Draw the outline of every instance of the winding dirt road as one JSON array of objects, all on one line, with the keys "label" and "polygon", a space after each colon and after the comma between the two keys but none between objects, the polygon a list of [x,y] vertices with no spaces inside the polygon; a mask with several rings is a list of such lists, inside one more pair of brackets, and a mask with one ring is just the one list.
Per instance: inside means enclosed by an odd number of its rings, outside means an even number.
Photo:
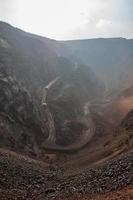
[{"label": "winding dirt road", "polygon": [[45,106],[45,111],[47,114],[48,127],[49,131],[49,135],[44,144],[44,147],[49,150],[64,151],[73,151],[81,148],[88,144],[88,143],[91,139],[93,136],[95,131],[95,127],[90,117],[90,113],[89,108],[90,105],[89,102],[85,103],[84,108],[84,116],[81,118],[77,120],[81,122],[88,128],[80,137],[79,137],[75,143],[65,146],[60,145],[56,144],[56,135],[55,124],[54,119],[52,113],[51,113],[47,103],[47,96],[48,92],[53,85],[61,78],[59,77],[57,77],[57,78],[51,81],[48,85],[44,87],[43,92],[42,102],[42,106]]}]

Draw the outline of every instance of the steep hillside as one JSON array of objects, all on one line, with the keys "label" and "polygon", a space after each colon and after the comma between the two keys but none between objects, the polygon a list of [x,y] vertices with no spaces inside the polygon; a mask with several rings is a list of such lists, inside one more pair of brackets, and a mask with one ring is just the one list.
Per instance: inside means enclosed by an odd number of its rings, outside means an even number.
[{"label": "steep hillside", "polygon": [[50,40],[50,39],[38,36],[22,31],[11,26],[3,22],[0,22],[0,63],[2,63],[6,66],[11,73],[17,77],[19,81],[23,82],[26,86],[32,90],[35,88],[43,87],[51,81],[58,76],[63,74],[67,72],[71,74],[71,70],[74,70],[76,66],[72,61],[67,59],[67,47],[61,43],[54,40]]},{"label": "steep hillside", "polygon": [[41,118],[41,114],[33,102],[32,98],[28,91],[17,82],[12,76],[7,73],[4,66],[2,67],[1,65],[0,70],[0,147],[1,147],[25,154],[36,157],[43,156],[41,155],[42,153],[41,144],[46,138],[48,134],[48,131],[44,122]]}]

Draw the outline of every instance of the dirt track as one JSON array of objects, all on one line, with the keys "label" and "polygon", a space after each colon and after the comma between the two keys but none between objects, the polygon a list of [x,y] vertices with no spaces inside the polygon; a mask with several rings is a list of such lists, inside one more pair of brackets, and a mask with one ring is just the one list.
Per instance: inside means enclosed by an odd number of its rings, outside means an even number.
[{"label": "dirt track", "polygon": [[55,143],[56,139],[56,137],[53,131],[51,131],[55,129],[53,127],[53,123],[52,125],[50,121],[51,127],[51,129],[50,134],[48,138],[45,142],[44,147],[48,150],[53,150],[65,152],[71,151],[69,152],[74,151],[80,149],[89,143],[89,142],[93,136],[95,131],[95,128],[93,122],[90,122],[89,126],[88,123],[87,119],[81,119],[79,120],[84,122],[82,123],[85,123],[88,127],[88,128],[74,144],[71,144],[66,146],[62,146]]}]

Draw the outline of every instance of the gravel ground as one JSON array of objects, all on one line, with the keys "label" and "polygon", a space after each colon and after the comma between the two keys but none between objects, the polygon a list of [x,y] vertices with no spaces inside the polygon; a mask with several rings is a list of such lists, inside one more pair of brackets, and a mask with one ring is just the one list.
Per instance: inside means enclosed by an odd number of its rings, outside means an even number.
[{"label": "gravel ground", "polygon": [[44,169],[43,172],[26,165],[27,166],[17,164],[13,162],[11,157],[5,159],[0,157],[0,200],[22,200],[20,199],[29,200],[33,200],[56,199],[56,200],[65,198],[70,199],[74,195],[79,195],[81,200],[87,195],[101,194],[108,193],[112,191],[117,191],[118,189],[125,188],[133,185],[133,152],[112,161],[104,163],[105,164],[94,169],[90,169],[86,170],[80,174],[72,177],[66,178],[63,177],[63,171],[56,167],[52,167],[52,166],[48,169]]}]

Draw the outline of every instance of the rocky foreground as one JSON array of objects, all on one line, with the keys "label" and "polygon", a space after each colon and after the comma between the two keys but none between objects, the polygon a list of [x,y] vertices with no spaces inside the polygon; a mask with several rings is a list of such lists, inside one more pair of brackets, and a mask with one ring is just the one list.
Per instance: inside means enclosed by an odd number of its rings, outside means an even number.
[{"label": "rocky foreground", "polygon": [[[95,195],[104,194],[119,190],[128,187],[132,188],[133,184],[133,153],[130,153],[124,156],[123,156],[118,159],[104,163],[104,165],[97,166],[93,169],[86,170],[78,175],[71,177],[64,177],[64,171],[56,167],[51,166],[48,167],[42,164],[43,163],[39,164],[29,160],[18,160],[11,155],[7,156],[0,154],[0,199],[3,200],[22,200],[20,199],[29,200],[33,200],[56,199],[56,200],[63,199],[70,199],[75,195],[78,197],[74,199],[82,199],[86,197]],[[131,193],[128,199],[133,199],[133,193]]]},{"label": "rocky foreground", "polygon": [[[129,187],[131,186],[124,188],[116,191],[110,192],[103,194],[89,195],[85,195],[84,197],[78,194],[73,196],[74,197],[70,197],[69,200],[131,200],[133,199],[133,187]],[[68,200],[67,198],[63,198],[63,199],[61,198],[60,200]],[[59,200],[59,197],[58,199]]]}]

